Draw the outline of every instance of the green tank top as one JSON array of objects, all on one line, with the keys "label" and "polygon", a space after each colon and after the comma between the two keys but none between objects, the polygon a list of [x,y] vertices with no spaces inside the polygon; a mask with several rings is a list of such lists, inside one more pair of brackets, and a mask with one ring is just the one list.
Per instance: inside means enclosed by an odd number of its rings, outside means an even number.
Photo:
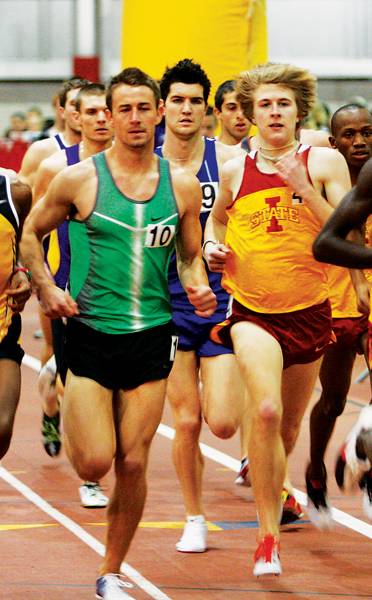
[{"label": "green tank top", "polygon": [[174,250],[175,237],[179,224],[179,213],[172,186],[168,161],[159,158],[159,180],[156,192],[149,201],[139,201],[128,198],[117,187],[107,164],[105,153],[101,152],[93,157],[98,179],[98,188],[95,207],[89,217],[84,221],[71,220],[69,227],[71,252],[70,291],[79,308],[79,314],[76,318],[95,329],[110,334],[132,333],[167,323],[171,318],[167,276],[170,258]]}]

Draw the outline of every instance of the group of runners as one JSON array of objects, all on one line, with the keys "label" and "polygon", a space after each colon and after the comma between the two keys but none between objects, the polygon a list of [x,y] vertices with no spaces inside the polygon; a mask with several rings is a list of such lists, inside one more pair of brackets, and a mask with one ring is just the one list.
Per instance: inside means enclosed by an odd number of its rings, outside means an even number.
[{"label": "group of runners", "polygon": [[[309,459],[305,476],[310,519],[322,530],[333,525],[324,457],[337,417],[344,410],[356,353],[364,353],[368,364],[372,345],[368,338],[369,288],[367,271],[372,265],[372,250],[362,244],[371,210],[372,146],[372,117],[368,110],[352,103],[339,108],[332,117],[330,137],[302,128],[316,100],[316,77],[293,65],[266,63],[218,86],[214,110],[219,124],[218,139],[202,136],[211,85],[204,68],[189,58],[167,68],[159,84],[138,68],[126,68],[106,86],[74,78],[64,84],[59,99],[65,125],[64,134],[34,143],[27,152],[19,175],[3,170],[0,182],[4,256],[8,257],[2,268],[0,365],[1,447],[3,457],[9,446],[20,389],[20,314],[31,292],[31,280],[40,302],[45,344],[40,379],[43,407],[43,442],[48,455],[57,456],[61,447],[61,422],[65,452],[82,481],[80,495],[83,506],[107,506],[106,551],[96,584],[96,597],[108,600],[134,598],[120,570],[145,506],[148,453],[168,397],[174,418],[173,458],[185,505],[185,526],[175,549],[180,552],[205,552],[208,547],[206,518],[202,495],[203,461],[198,442],[203,420],[217,437],[229,438],[240,428],[242,465],[238,480],[252,485],[259,523],[258,544],[254,556],[253,575],[280,575],[279,526],[300,519],[303,512],[294,495],[287,466],[318,375],[323,390],[311,413]],[[366,517],[372,518],[372,408],[366,405],[338,456],[336,475],[341,488],[361,486]],[[115,482],[109,501],[98,484],[114,464]],[[164,126],[161,145],[154,142],[162,122]]]}]

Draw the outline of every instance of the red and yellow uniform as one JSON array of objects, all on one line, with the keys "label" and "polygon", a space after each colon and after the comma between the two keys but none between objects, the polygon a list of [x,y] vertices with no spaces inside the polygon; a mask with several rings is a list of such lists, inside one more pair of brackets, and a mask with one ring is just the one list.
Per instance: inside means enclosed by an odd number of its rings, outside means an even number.
[{"label": "red and yellow uniform", "polygon": [[[312,252],[312,244],[320,229],[320,224],[312,212],[292,190],[282,182],[278,174],[268,174],[260,172],[256,165],[256,152],[247,155],[242,183],[236,198],[232,204],[227,208],[228,220],[225,243],[231,248],[233,254],[227,263],[223,278],[223,285],[236,300],[251,310],[264,313],[284,313],[298,310],[321,303],[328,298],[327,266],[314,260]],[[306,167],[310,147],[301,145],[299,153]]]},{"label": "red and yellow uniform", "polygon": [[[257,152],[251,152],[246,158],[241,187],[233,203],[227,207],[228,219],[225,242],[233,252],[226,263],[222,284],[233,297],[231,316],[212,330],[211,339],[231,346],[230,330],[234,323],[245,320],[256,324],[270,333],[279,343],[283,353],[284,369],[293,364],[312,362],[321,356],[333,338],[331,326],[332,322],[330,305],[328,299],[328,266],[315,260],[312,251],[312,244],[321,227],[319,221],[301,199],[283,181],[276,173],[262,173],[256,165]],[[306,168],[310,147],[301,145],[298,153]]]}]

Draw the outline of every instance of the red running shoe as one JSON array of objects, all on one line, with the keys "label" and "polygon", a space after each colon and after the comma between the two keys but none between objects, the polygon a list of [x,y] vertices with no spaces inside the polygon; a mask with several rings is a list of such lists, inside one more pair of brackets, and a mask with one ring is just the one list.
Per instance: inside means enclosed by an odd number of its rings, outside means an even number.
[{"label": "red running shoe", "polygon": [[282,571],[280,562],[279,553],[280,547],[279,543],[273,535],[268,534],[260,541],[254,556],[254,562],[253,575],[257,577],[264,575],[280,575]]}]

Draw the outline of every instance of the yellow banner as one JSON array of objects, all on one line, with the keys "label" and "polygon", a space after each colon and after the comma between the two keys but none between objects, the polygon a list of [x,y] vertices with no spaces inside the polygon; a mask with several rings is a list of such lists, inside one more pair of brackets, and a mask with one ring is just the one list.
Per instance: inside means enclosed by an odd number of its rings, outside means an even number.
[{"label": "yellow banner", "polygon": [[266,0],[188,0],[187,4],[180,4],[172,0],[164,0],[160,3],[149,0],[123,0],[122,55],[122,68],[133,66],[139,67],[156,79],[160,79],[166,67],[171,66],[183,58],[190,58],[199,63],[207,73],[212,83],[211,101],[217,87],[224,81],[235,77],[241,72],[267,60],[267,43]]}]

